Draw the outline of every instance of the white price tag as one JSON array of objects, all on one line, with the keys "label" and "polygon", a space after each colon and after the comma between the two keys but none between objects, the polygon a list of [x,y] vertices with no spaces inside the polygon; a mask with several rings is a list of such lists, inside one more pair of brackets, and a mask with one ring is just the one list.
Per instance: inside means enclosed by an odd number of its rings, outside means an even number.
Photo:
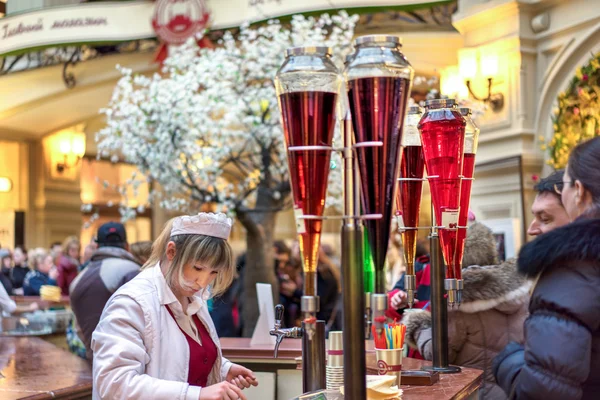
[{"label": "white price tag", "polygon": [[471,136],[471,138],[465,138],[464,145],[464,153],[467,154],[472,154],[474,151],[474,140]]},{"label": "white price tag", "polygon": [[298,218],[303,216],[303,212],[301,208],[294,208],[295,219],[296,223],[296,229],[298,234],[302,234],[306,233],[305,221],[304,219],[300,219]]},{"label": "white price tag", "polygon": [[458,221],[459,211],[458,209],[454,210],[446,210],[442,211],[442,218],[441,225],[446,229],[457,229],[458,225]]},{"label": "white price tag", "polygon": [[396,216],[396,220],[398,229],[399,232],[403,232],[405,230],[405,226],[403,220],[403,218],[402,214]]}]

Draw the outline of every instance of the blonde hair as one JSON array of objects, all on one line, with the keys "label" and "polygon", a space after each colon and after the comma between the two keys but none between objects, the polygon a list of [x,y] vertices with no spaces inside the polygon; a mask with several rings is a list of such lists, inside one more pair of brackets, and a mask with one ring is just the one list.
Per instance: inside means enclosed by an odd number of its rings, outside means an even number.
[{"label": "blonde hair", "polygon": [[204,264],[217,271],[217,277],[212,285],[211,296],[217,296],[225,292],[232,282],[234,277],[235,267],[233,252],[227,240],[204,235],[194,235],[190,234],[171,236],[171,231],[174,219],[170,219],[165,225],[159,236],[152,245],[152,252],[142,269],[152,267],[159,263],[163,264],[168,261],[166,256],[167,246],[170,241],[175,242],[176,253],[165,274],[165,279],[170,288],[183,286],[183,268],[192,263],[199,263]]},{"label": "blonde hair", "polygon": [[68,236],[63,242],[61,246],[62,247],[62,251],[64,255],[68,255],[69,248],[74,245],[76,245],[81,251],[81,245],[79,239],[75,236]]},{"label": "blonde hair", "polygon": [[45,249],[43,248],[36,248],[34,249],[29,251],[28,255],[28,259],[31,263],[30,267],[34,270],[38,270],[39,265],[43,263],[43,262],[51,253]]}]

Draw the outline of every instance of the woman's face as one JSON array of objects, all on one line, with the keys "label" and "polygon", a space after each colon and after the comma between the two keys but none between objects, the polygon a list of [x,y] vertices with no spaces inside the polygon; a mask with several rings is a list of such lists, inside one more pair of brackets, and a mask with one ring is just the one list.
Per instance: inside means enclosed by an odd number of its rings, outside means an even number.
[{"label": "woman's face", "polygon": [[11,268],[12,266],[12,261],[11,257],[6,257],[2,258],[2,266],[5,268]]},{"label": "woman's face", "polygon": [[68,256],[75,259],[79,259],[80,249],[81,248],[77,245],[70,245],[68,249]]},{"label": "woman's face", "polygon": [[[207,288],[216,278],[218,274],[218,271],[199,262],[195,262],[187,264],[183,268],[183,282],[179,282],[176,279],[175,287],[172,289],[176,296],[190,297],[192,296],[201,290]],[[172,263],[177,251],[175,243],[171,241],[167,246],[167,260]]]},{"label": "woman's face", "polygon": [[48,255],[43,259],[38,268],[39,271],[47,274],[52,269],[53,265],[53,259],[51,255]]},{"label": "woman's face", "polygon": [[183,278],[182,287],[179,288],[182,295],[188,297],[192,296],[201,290],[206,288],[212,284],[218,275],[218,271],[211,268],[207,267],[200,263],[196,262],[197,263],[191,263],[185,266],[183,270]]}]

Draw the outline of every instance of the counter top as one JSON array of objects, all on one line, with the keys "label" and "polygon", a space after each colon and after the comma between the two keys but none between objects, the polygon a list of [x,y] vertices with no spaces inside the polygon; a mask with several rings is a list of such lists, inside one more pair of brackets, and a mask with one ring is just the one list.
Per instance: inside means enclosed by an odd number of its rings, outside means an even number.
[{"label": "counter top", "polygon": [[[438,382],[430,386],[420,386],[400,385],[403,391],[402,400],[435,400],[458,399],[466,399],[473,393],[480,388],[483,382],[483,371],[471,368],[461,367],[461,372],[454,374],[439,374],[440,378]],[[420,370],[422,367],[431,365],[431,362],[412,358],[404,358],[402,362],[402,370]],[[376,374],[376,360],[375,353],[367,353],[367,365],[368,373]]]},{"label": "counter top", "polygon": [[6,400],[25,399],[30,400],[90,398],[92,391],[92,368],[86,361],[39,338],[31,337],[1,337],[0,342],[0,398]]},{"label": "counter top", "polygon": [[[220,338],[221,346],[223,354],[226,358],[230,358],[239,360],[250,359],[263,359],[265,360],[270,359],[274,362],[281,361],[293,361],[302,356],[302,340],[287,338],[283,340],[279,348],[278,354],[278,358],[274,360],[274,345],[260,345],[250,346],[251,338]],[[373,350],[373,341],[366,341],[366,347],[367,351]]]}]

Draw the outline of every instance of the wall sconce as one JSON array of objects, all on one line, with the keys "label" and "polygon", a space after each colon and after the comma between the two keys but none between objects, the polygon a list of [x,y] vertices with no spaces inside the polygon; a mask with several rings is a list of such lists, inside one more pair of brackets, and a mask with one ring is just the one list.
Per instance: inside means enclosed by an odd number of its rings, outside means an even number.
[{"label": "wall sconce", "polygon": [[59,150],[63,157],[63,162],[56,165],[57,172],[62,173],[67,169],[73,168],[79,164],[85,153],[86,139],[84,134],[76,133],[65,133],[59,139]]},{"label": "wall sconce", "polygon": [[0,177],[0,193],[8,193],[12,190],[13,186],[12,180],[10,178],[6,177]]},{"label": "wall sconce", "polygon": [[[465,48],[460,50],[458,55],[459,65],[459,75],[463,78],[470,95],[476,100],[489,104],[492,110],[496,112],[502,110],[504,103],[504,97],[502,93],[492,93],[492,87],[493,79],[498,73],[498,58],[497,54],[490,51],[485,52],[472,48]],[[472,87],[472,82],[477,77],[482,77],[487,78],[487,97],[480,97],[475,94]]]}]

